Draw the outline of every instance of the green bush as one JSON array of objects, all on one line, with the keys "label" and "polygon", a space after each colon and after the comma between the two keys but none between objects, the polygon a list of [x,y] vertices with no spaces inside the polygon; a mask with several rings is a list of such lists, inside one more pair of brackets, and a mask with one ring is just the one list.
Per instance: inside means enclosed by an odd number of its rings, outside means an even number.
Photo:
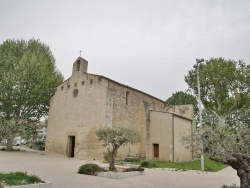
[{"label": "green bush", "polygon": [[107,171],[103,168],[95,164],[89,163],[90,164],[86,164],[79,167],[78,172],[80,174],[93,175],[97,175],[97,172],[105,172]]},{"label": "green bush", "polygon": [[138,162],[142,161],[138,158],[134,158],[129,157],[125,158],[124,162],[125,161],[126,162]]},{"label": "green bush", "polygon": [[39,150],[45,151],[45,146],[39,146]]},{"label": "green bush", "polygon": [[27,173],[25,172],[11,172],[6,174],[4,173],[0,173],[0,188],[5,186],[6,185],[10,186],[23,185],[31,184],[35,183],[44,182],[39,177],[32,175],[27,175]]},{"label": "green bush", "polygon": [[152,168],[157,167],[157,165],[149,161],[144,161],[141,163],[141,167]]},{"label": "green bush", "polygon": [[136,171],[142,171],[140,172],[144,171],[144,168],[140,167],[130,167],[132,168],[127,168],[123,170],[123,172],[127,172]]},{"label": "green bush", "polygon": [[235,184],[231,184],[233,185],[222,185],[222,187],[220,188],[238,188],[240,187]]},{"label": "green bush", "polygon": [[4,147],[0,149],[2,151],[22,151],[18,148],[16,149],[14,148],[11,150],[7,150],[6,147]]}]

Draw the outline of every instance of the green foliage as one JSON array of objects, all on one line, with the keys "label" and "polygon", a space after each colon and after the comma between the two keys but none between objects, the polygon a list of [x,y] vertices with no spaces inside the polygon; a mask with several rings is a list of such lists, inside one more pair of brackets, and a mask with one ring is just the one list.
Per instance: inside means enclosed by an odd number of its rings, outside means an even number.
[{"label": "green foliage", "polygon": [[63,76],[56,68],[55,59],[51,51],[47,45],[38,40],[32,39],[28,41],[22,40],[11,40],[9,39],[0,44],[0,113],[2,121],[4,121],[0,126],[0,137],[4,137],[9,140],[9,145],[15,136],[26,134],[31,135],[34,131],[33,123],[38,121],[42,117],[47,116],[48,112],[50,99],[54,95],[55,89],[63,80]]},{"label": "green foliage", "polygon": [[[211,58],[211,59],[199,65],[200,89],[201,99],[203,104],[206,109],[218,116],[227,116],[233,113],[239,109],[249,106],[250,102],[249,98],[250,84],[250,65],[247,65],[242,61],[237,62],[232,60],[226,60],[222,58]],[[196,96],[198,95],[197,82],[197,69],[191,69],[185,77],[185,80],[189,87],[195,94]]]},{"label": "green foliage", "polygon": [[[202,126],[203,136],[203,145],[205,150],[210,158],[217,161],[227,164],[232,164],[230,162],[240,155],[244,156],[244,158],[250,156],[250,136],[249,138],[250,130],[248,125],[244,125],[239,123],[232,127],[227,124],[223,126],[213,126],[212,128],[209,126]],[[195,153],[199,154],[201,146],[200,135],[200,129],[193,131],[193,136],[186,135],[182,137],[183,144],[187,147],[185,148],[191,150]],[[241,164],[237,164],[234,160],[235,165],[239,166]]]},{"label": "green foliage", "polygon": [[204,149],[212,160],[230,165],[233,168],[239,172],[237,174],[240,178],[242,187],[249,186],[250,182],[249,171],[246,171],[250,164],[250,140],[249,136],[250,132],[250,123],[249,119],[250,113],[250,65],[248,65],[242,61],[237,62],[233,60],[226,60],[222,58],[212,58],[209,60],[200,64],[196,68],[189,71],[185,78],[185,80],[192,91],[197,97],[197,77],[196,73],[199,72],[200,82],[200,88],[201,100],[205,109],[206,115],[205,119],[206,124],[199,130],[194,132],[192,138],[185,136],[183,138],[184,143],[189,149],[197,147],[197,151],[201,150],[202,145],[200,145],[202,139]]},{"label": "green foliage", "polygon": [[222,185],[222,187],[220,188],[238,188],[240,187],[235,184],[231,184],[233,185]]},{"label": "green foliage", "polygon": [[138,171],[143,172],[144,170],[144,168],[140,167],[130,167],[132,168],[127,168],[122,171],[125,172]]},{"label": "green foliage", "polygon": [[29,146],[31,149],[38,150],[43,150],[44,152],[45,148],[45,141],[37,141],[33,143]]},{"label": "green foliage", "polygon": [[45,151],[45,146],[39,146],[39,150]]},{"label": "green foliage", "polygon": [[126,157],[124,161],[127,162],[140,162],[141,160],[142,159],[138,158],[127,157],[127,159]]},{"label": "green foliage", "polygon": [[0,149],[0,151],[21,151],[19,148],[11,150],[7,150],[6,147],[4,147]]},{"label": "green foliage", "polygon": [[79,167],[78,172],[80,174],[93,175],[97,175],[97,172],[103,172],[107,171],[103,168],[95,164],[89,163],[90,164],[85,164]]},{"label": "green foliage", "polygon": [[104,146],[111,152],[109,167],[110,170],[115,170],[115,159],[117,152],[120,147],[120,146],[128,144],[135,144],[141,141],[141,136],[139,132],[136,128],[132,127],[120,126],[122,127],[112,127],[114,128],[107,127],[99,128],[96,132],[97,138],[98,136],[98,140],[102,141]]},{"label": "green foliage", "polygon": [[120,127],[112,127],[114,128],[107,127],[101,128],[96,131],[96,134],[99,140],[102,141],[103,141],[105,147],[115,147],[119,146],[119,147],[124,144],[133,144],[137,143],[141,140],[141,136],[139,132],[136,128],[132,127],[128,127],[122,126]]},{"label": "green foliage", "polygon": [[152,168],[154,168],[158,166],[154,163],[150,161],[144,161],[141,163],[141,167]]},{"label": "green foliage", "polygon": [[170,97],[166,100],[166,104],[167,106],[182,105],[193,104],[194,108],[194,113],[197,117],[198,115],[198,103],[196,97],[191,94],[187,93],[188,92],[179,91],[174,93],[173,93],[171,97]]},{"label": "green foliage", "polygon": [[27,173],[25,172],[11,172],[9,173],[0,173],[0,183],[1,181],[3,185],[4,184],[10,186],[25,185],[29,184],[40,183],[44,182],[39,177],[32,175],[27,175]]}]

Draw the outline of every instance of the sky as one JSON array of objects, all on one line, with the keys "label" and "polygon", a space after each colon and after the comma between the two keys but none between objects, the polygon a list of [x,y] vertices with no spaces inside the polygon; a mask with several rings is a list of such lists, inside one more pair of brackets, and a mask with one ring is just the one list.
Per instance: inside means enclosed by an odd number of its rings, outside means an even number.
[{"label": "sky", "polygon": [[71,76],[73,63],[80,55],[78,51],[82,51],[81,56],[88,61],[88,73],[102,75],[121,83],[137,89],[164,100],[168,98],[177,91],[185,91],[188,87],[183,78],[196,62],[196,58],[203,58],[207,60],[213,57],[222,57],[226,59],[243,60],[250,65],[250,0],[137,0],[76,0],[72,1],[64,0],[20,0],[0,0],[0,44],[7,39],[23,39],[28,40],[32,38],[38,39],[48,45],[56,59],[56,65],[66,79]]}]

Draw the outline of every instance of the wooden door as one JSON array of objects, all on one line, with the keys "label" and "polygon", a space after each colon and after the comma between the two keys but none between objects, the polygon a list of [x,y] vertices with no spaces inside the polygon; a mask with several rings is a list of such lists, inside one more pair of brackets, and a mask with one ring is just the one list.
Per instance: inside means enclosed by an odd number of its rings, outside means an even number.
[{"label": "wooden door", "polygon": [[159,144],[153,144],[154,158],[159,158]]}]

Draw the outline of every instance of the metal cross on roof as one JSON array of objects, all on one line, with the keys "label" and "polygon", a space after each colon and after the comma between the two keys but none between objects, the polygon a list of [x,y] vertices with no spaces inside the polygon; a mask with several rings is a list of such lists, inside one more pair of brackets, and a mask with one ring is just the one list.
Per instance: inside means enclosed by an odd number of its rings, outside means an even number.
[{"label": "metal cross on roof", "polygon": [[80,54],[80,58],[81,56],[81,51],[82,53],[81,49],[80,52],[79,51]]}]

